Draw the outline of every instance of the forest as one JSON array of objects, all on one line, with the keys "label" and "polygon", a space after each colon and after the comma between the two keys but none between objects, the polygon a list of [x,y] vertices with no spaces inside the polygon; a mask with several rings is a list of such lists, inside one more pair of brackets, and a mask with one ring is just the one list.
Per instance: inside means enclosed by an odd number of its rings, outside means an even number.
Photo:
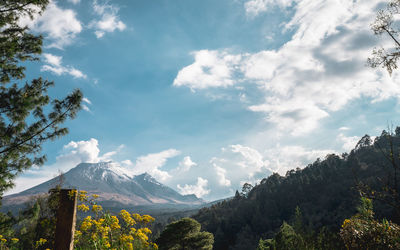
[{"label": "forest", "polygon": [[[305,249],[346,249],[345,242],[340,238],[343,222],[356,214],[363,198],[372,201],[376,221],[389,220],[395,223],[400,223],[399,208],[398,183],[400,136],[400,127],[396,127],[395,133],[383,131],[381,135],[372,140],[370,136],[365,135],[351,152],[340,155],[331,154],[322,159],[318,159],[313,163],[304,168],[288,171],[285,176],[274,174],[264,179],[260,183],[249,189],[249,184],[243,186],[243,192],[236,192],[235,197],[217,204],[209,208],[203,208],[193,217],[201,223],[206,230],[214,234],[215,238],[214,249],[256,249],[260,240],[273,239],[277,233],[291,225],[306,243]],[[382,244],[381,249],[387,248]],[[278,247],[277,249],[291,249]],[[358,245],[356,249],[362,247]]]}]

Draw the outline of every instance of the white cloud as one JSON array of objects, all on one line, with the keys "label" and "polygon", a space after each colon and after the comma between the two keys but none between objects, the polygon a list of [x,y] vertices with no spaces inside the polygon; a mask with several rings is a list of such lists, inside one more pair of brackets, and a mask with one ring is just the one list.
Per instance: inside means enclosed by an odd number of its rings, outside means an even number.
[{"label": "white cloud", "polygon": [[218,182],[221,186],[225,186],[227,187],[231,186],[231,182],[230,180],[226,178],[226,169],[223,168],[214,163],[213,162],[214,169],[215,167],[216,174],[218,178]]},{"label": "white cloud", "polygon": [[175,149],[169,149],[158,153],[154,153],[139,157],[136,161],[135,165],[132,169],[132,174],[140,174],[146,172],[148,173],[158,180],[162,182],[172,177],[168,172],[160,169],[166,162],[170,158],[172,158],[180,154],[181,152]]},{"label": "white cloud", "polygon": [[243,160],[238,162],[237,164],[245,169],[249,176],[252,177],[257,172],[261,172],[263,168],[267,168],[269,164],[269,162],[263,160],[263,156],[256,150],[252,148],[244,146],[238,144],[236,145],[231,145],[230,147],[232,152],[234,153],[238,153],[242,156]]},{"label": "white cloud", "polygon": [[[218,87],[228,88],[239,84],[247,89],[247,95],[246,102],[242,102],[250,111],[264,113],[267,122],[276,125],[276,129],[297,136],[304,135],[318,128],[322,120],[330,117],[332,113],[339,111],[346,107],[349,103],[361,98],[367,98],[373,103],[393,98],[400,98],[400,88],[398,84],[400,78],[400,74],[396,71],[391,78],[384,70],[375,70],[365,66],[366,59],[370,56],[373,47],[378,45],[379,41],[369,29],[369,24],[374,20],[377,4],[381,2],[377,0],[351,1],[321,0],[273,1],[265,0],[253,0],[246,3],[246,9],[254,14],[265,11],[271,6],[285,7],[293,6],[294,14],[284,28],[294,30],[293,37],[278,49],[260,51],[255,53],[230,54],[225,50],[220,50],[211,51],[205,50],[193,52],[195,59],[194,63],[181,69],[174,81],[174,86],[186,86],[193,90],[200,89],[214,89]],[[264,96],[263,101],[256,101],[249,98],[251,91],[250,84],[254,84]],[[211,70],[217,67],[221,70]]]},{"label": "white cloud", "polygon": [[210,191],[208,188],[207,190],[208,180],[198,177],[197,179],[197,183],[193,185],[191,185],[185,184],[183,187],[178,184],[177,187],[181,194],[183,195],[194,194],[198,197],[200,198],[210,193]]},{"label": "white cloud", "polygon": [[307,149],[301,146],[277,146],[277,147],[266,150],[265,154],[270,162],[270,169],[274,172],[276,172],[282,175],[285,175],[287,171],[298,168],[303,168],[307,165],[313,162],[318,158],[323,159],[327,154],[337,153],[333,150],[319,150]]},{"label": "white cloud", "polygon": [[267,11],[269,7],[278,6],[282,8],[290,6],[294,1],[292,0],[250,0],[245,3],[245,9],[247,14],[252,16],[256,16],[262,12],[263,12]]},{"label": "white cloud", "polygon": [[265,177],[271,173],[269,166],[270,164],[268,160],[264,158],[258,150],[247,146],[236,144],[223,149],[220,156],[212,158],[210,162],[214,168],[209,170],[215,172],[214,178],[216,183],[220,186],[225,187],[241,188],[241,184],[240,183],[245,180],[254,184],[259,177]]},{"label": "white cloud", "polygon": [[82,104],[83,111],[84,110],[88,112],[91,112],[90,108],[86,105],[87,104],[89,105],[91,105],[92,104],[90,100],[87,98],[85,97],[81,100],[85,103],[87,103],[85,104]]},{"label": "white cloud", "polygon": [[84,102],[91,105],[92,104],[90,100],[87,98],[85,97],[81,100]]},{"label": "white cloud", "polygon": [[47,53],[43,53],[44,61],[48,64],[46,64],[41,67],[41,71],[48,71],[53,73],[57,75],[63,75],[67,74],[72,76],[75,78],[82,78],[86,80],[87,76],[79,70],[69,65],[65,66],[62,65],[62,58],[63,57],[54,55]]},{"label": "white cloud", "polygon": [[223,52],[204,50],[193,52],[195,59],[194,63],[180,70],[173,84],[175,86],[185,86],[191,88],[193,91],[197,89],[203,89],[213,87],[226,87],[234,85],[233,74],[237,64],[240,60],[240,56],[235,56],[231,55],[226,52]]},{"label": "white cloud", "polygon": [[80,0],[67,0],[70,2],[74,4],[76,4],[80,3]]},{"label": "white cloud", "polygon": [[23,17],[20,21],[20,25],[24,26],[26,25],[34,31],[45,34],[47,39],[49,39],[50,43],[47,47],[52,47],[60,49],[72,43],[76,37],[82,30],[82,26],[79,20],[77,19],[75,11],[70,9],[62,9],[55,4],[57,3],[51,0],[46,9],[42,15],[35,15],[35,17],[32,21],[29,17]]},{"label": "white cloud", "polygon": [[89,25],[89,27],[95,29],[95,34],[98,39],[104,36],[106,32],[113,32],[116,30],[122,31],[125,30],[126,26],[119,18],[118,13],[119,9],[115,6],[107,3],[109,2],[100,3],[96,0],[94,0],[93,5],[93,9],[95,13],[99,16],[99,19],[93,20]]},{"label": "white cloud", "polygon": [[197,163],[193,162],[190,156],[185,156],[182,161],[179,162],[178,171],[181,171],[186,172],[190,170],[191,168],[192,167],[197,165]]},{"label": "white cloud", "polygon": [[87,105],[83,104],[82,107],[82,109],[88,112],[90,112],[91,111],[89,107]]},{"label": "white cloud", "polygon": [[87,141],[72,141],[63,147],[63,153],[56,158],[58,163],[63,162],[67,162],[70,168],[82,162],[94,163],[106,161],[110,161],[113,159],[110,157],[116,154],[125,146],[121,144],[116,150],[108,152],[102,155],[99,155],[100,151],[98,141],[97,139],[92,138]]},{"label": "white cloud", "polygon": [[342,133],[340,133],[337,138],[342,144],[343,142],[342,149],[346,151],[346,152],[350,152],[355,147],[357,143],[361,138],[362,137],[356,136],[346,136]]}]

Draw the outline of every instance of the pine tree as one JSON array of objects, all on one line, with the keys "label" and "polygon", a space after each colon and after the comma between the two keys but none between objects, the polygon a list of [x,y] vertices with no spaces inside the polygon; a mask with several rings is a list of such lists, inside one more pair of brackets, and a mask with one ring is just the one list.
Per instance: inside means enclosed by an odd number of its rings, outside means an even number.
[{"label": "pine tree", "polygon": [[50,0],[2,0],[0,4],[0,198],[5,190],[13,186],[13,180],[18,174],[34,165],[41,166],[46,158],[41,152],[43,143],[49,140],[53,140],[64,135],[69,131],[60,125],[70,118],[74,118],[81,107],[82,94],[79,90],[75,90],[63,99],[52,99],[47,93],[48,89],[53,86],[53,82],[39,78],[23,83],[25,67],[21,63],[25,61],[36,61],[42,50],[42,36],[30,33],[28,28],[19,26],[20,17],[32,17],[36,14],[41,14],[45,9]]}]

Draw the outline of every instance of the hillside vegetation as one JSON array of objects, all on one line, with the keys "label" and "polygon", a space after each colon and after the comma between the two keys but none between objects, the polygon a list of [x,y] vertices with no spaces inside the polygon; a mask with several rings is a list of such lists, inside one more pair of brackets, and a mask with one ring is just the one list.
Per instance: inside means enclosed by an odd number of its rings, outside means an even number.
[{"label": "hillside vegetation", "polygon": [[[340,155],[331,154],[326,156],[324,160],[318,159],[313,163],[302,169],[288,171],[284,177],[276,173],[264,179],[248,192],[236,193],[235,197],[201,210],[193,217],[201,223],[204,229],[214,234],[215,238],[214,249],[255,249],[260,240],[273,238],[278,231],[288,222],[302,232],[303,236],[323,248],[344,248],[344,245],[338,234],[344,220],[355,214],[360,203],[360,194],[373,199],[375,217],[379,220],[386,218],[398,223],[400,219],[396,207],[398,199],[397,189],[392,191],[391,187],[397,186],[397,168],[399,159],[400,137],[400,127],[392,134],[385,131],[373,140],[367,135],[362,138],[351,152]],[[297,216],[294,215],[297,207]]]}]

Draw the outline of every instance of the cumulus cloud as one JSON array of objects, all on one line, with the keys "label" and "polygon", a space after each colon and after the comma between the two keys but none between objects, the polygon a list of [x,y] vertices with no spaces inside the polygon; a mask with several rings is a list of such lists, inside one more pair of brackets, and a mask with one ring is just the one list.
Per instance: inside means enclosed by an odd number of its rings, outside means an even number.
[{"label": "cumulus cloud", "polygon": [[116,30],[122,31],[125,30],[126,26],[120,19],[118,15],[119,8],[114,5],[112,5],[107,2],[100,3],[96,0],[94,0],[93,5],[93,9],[95,13],[100,17],[92,21],[89,25],[89,27],[94,29],[96,37],[100,38],[104,36],[106,32],[113,32]]},{"label": "cumulus cloud", "polygon": [[[374,19],[377,5],[380,1],[371,0],[361,1],[310,0],[284,1],[253,0],[245,4],[247,12],[258,13],[267,10],[269,6],[276,6],[285,7],[292,6],[294,13],[289,22],[284,25],[285,30],[294,30],[292,38],[276,50],[266,50],[253,53],[231,54],[224,50],[209,51],[205,50],[193,52],[194,62],[179,71],[174,81],[174,86],[186,86],[193,90],[199,89],[226,88],[239,85],[251,91],[250,85],[254,84],[264,96],[263,101],[246,98],[246,102],[242,102],[250,111],[263,113],[267,122],[275,124],[277,129],[288,132],[292,135],[299,136],[306,134],[318,128],[322,120],[330,117],[332,113],[342,110],[351,102],[361,98],[367,98],[373,103],[393,98],[400,98],[400,89],[398,83],[400,74],[396,71],[391,78],[384,70],[374,70],[365,66],[366,59],[371,53],[372,49],[380,43],[370,30],[369,25]],[[220,70],[211,70],[216,67]]]},{"label": "cumulus cloud", "polygon": [[77,4],[80,3],[80,0],[67,0],[73,4]]},{"label": "cumulus cloud", "polygon": [[271,171],[276,172],[282,175],[285,175],[287,171],[298,168],[303,168],[307,165],[313,162],[318,158],[323,159],[327,154],[338,153],[333,150],[320,150],[308,149],[304,147],[300,146],[277,146],[277,147],[266,150],[265,154],[270,162],[270,167]]},{"label": "cumulus cloud", "polygon": [[132,171],[133,174],[140,174],[146,172],[148,173],[158,180],[162,182],[172,177],[168,172],[160,169],[166,162],[170,158],[172,158],[180,154],[181,152],[175,149],[169,149],[159,153],[155,153],[142,156],[137,159]]},{"label": "cumulus cloud", "polygon": [[230,180],[226,178],[226,169],[223,168],[214,163],[213,164],[214,169],[215,167],[216,174],[218,178],[218,181],[219,185],[228,187],[231,186],[231,182]]},{"label": "cumulus cloud", "polygon": [[[34,31],[45,34],[46,38],[51,42],[47,47],[52,47],[62,49],[66,46],[71,44],[79,33],[82,31],[82,27],[81,22],[77,19],[75,11],[70,9],[63,9],[57,6],[56,2],[50,0],[50,2],[46,9],[42,15],[36,15],[32,21],[29,17],[22,17],[20,21],[20,26],[27,26]],[[77,2],[76,0],[73,2]]]},{"label": "cumulus cloud", "polygon": [[233,74],[238,62],[240,61],[240,55],[231,55],[226,52],[204,50],[193,52],[195,59],[194,63],[180,70],[173,84],[175,86],[185,86],[191,88],[193,91],[197,89],[203,89],[213,87],[227,87],[236,84],[233,78]]},{"label": "cumulus cloud", "polygon": [[346,152],[350,152],[355,147],[357,143],[361,138],[362,137],[356,136],[346,136],[342,133],[340,133],[337,138],[343,145],[342,144],[342,149],[346,151]]},{"label": "cumulus cloud", "polygon": [[243,158],[243,160],[238,162],[237,164],[242,167],[246,169],[252,169],[249,173],[250,178],[251,177],[253,176],[255,172],[260,172],[263,168],[268,166],[269,162],[263,160],[263,156],[256,150],[255,149],[237,144],[238,145],[231,145],[230,147],[232,152],[235,153],[239,153]]},{"label": "cumulus cloud", "polygon": [[177,169],[178,172],[183,171],[181,172],[186,172],[190,170],[193,166],[197,166],[197,163],[193,162],[190,156],[185,156],[179,163],[179,165]]},{"label": "cumulus cloud", "polygon": [[201,198],[202,197],[210,193],[210,191],[208,188],[207,190],[208,180],[198,177],[197,179],[197,183],[192,185],[185,184],[183,187],[178,184],[177,187],[181,194],[184,195],[195,194],[196,196]]},{"label": "cumulus cloud", "polygon": [[79,78],[86,79],[87,77],[83,72],[69,65],[65,66],[62,65],[62,56],[58,56],[48,53],[44,53],[43,56],[46,64],[41,67],[41,71],[47,71],[60,76],[61,75],[70,75],[75,78]]},{"label": "cumulus cloud", "polygon": [[238,144],[232,145],[226,148],[222,148],[221,154],[217,157],[213,157],[210,162],[213,168],[209,170],[216,174],[213,175],[217,184],[222,187],[230,187],[240,189],[242,181],[254,183],[260,178],[267,177],[271,172],[269,167],[270,163],[265,157],[263,157],[259,151],[251,147]]}]

